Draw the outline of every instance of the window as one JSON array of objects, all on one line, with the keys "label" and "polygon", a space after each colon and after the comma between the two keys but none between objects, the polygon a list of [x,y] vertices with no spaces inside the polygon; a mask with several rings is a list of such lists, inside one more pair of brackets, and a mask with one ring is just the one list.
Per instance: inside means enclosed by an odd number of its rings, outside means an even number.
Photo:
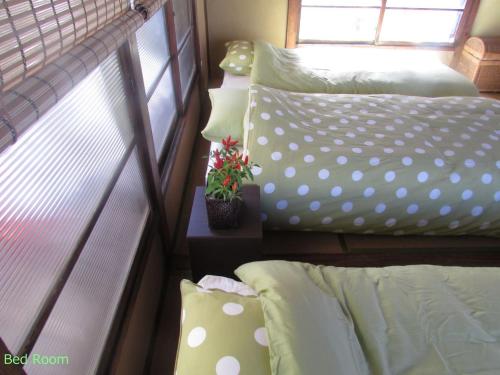
[{"label": "window", "polygon": [[[0,325],[2,338],[12,352],[17,353],[23,346],[64,271],[85,238],[85,234],[103,201],[107,200],[106,195],[132,150],[134,139],[124,79],[117,54],[113,53],[99,66],[27,131],[20,138],[16,143],[0,154],[0,248],[2,252],[0,259],[0,283],[2,290],[0,294]],[[124,237],[116,237],[115,249],[123,245],[124,257],[134,256],[135,251]],[[57,332],[61,335],[69,335],[71,329],[86,331],[88,327],[74,320]],[[79,257],[69,279],[87,270],[88,264],[84,257]],[[98,264],[111,254],[113,247],[109,244],[94,254]],[[82,278],[79,293],[91,295],[95,292],[88,278]],[[83,297],[77,301],[81,311],[89,311],[94,308],[92,300]],[[121,293],[123,286],[122,280],[118,280],[109,293]],[[121,223],[108,222],[107,232],[121,229]],[[106,272],[104,263],[102,268],[95,273]],[[64,293],[59,296],[56,305],[60,303]],[[139,221],[136,228],[143,228]],[[125,192],[121,198],[125,200]]]},{"label": "window", "polygon": [[146,95],[150,97],[156,86],[158,80],[164,71],[169,62],[170,58],[164,11],[159,11],[137,31],[136,35]]},{"label": "window", "polygon": [[191,83],[194,77],[196,67],[195,64],[195,52],[194,39],[192,34],[193,33],[189,34],[185,44],[184,45],[179,54],[180,76],[181,87],[182,91],[183,102],[185,102],[187,98],[188,91]]},{"label": "window", "polygon": [[177,44],[177,48],[179,55],[180,79],[183,103],[186,102],[190,87],[193,80],[196,67],[195,57],[194,28],[193,24],[192,7],[191,1],[181,0],[173,0],[173,8],[175,16],[175,25]]},{"label": "window", "polygon": [[[34,367],[29,360],[23,369],[28,373],[57,375],[71,373],[93,374],[109,368],[112,354],[108,349],[116,346],[117,330],[123,322],[137,283],[141,280],[140,269],[150,254],[153,239],[159,236],[163,252],[170,242],[162,185],[169,177],[169,144],[176,130],[188,122],[181,118],[196,74],[195,35],[191,1],[177,1],[177,16],[173,19],[173,2],[150,2],[136,7],[127,0],[95,0],[97,8],[120,10],[97,31],[70,49],[51,51],[59,57],[38,70],[15,75],[9,87],[0,79],[0,102],[4,104],[0,124],[0,337],[10,353],[17,355],[60,355],[68,358],[65,366]],[[27,53],[37,43],[45,55],[45,35],[38,35],[49,26],[54,33],[61,33],[61,17],[66,17],[72,0],[63,0],[49,20],[38,21],[35,15],[39,7],[20,5],[3,14],[5,22],[18,27],[35,42],[22,44],[16,28],[7,30],[8,50],[0,60],[3,67],[11,55]],[[97,19],[90,12],[86,25],[76,21],[65,29],[86,33]]]},{"label": "window", "polygon": [[144,188],[137,155],[135,150],[129,158],[80,256],[77,264],[66,283],[31,353],[63,353],[70,358],[67,366],[36,366],[30,360],[25,368],[28,374],[40,375],[93,374],[98,366],[122,293],[134,259],[149,211],[148,201]]},{"label": "window", "polygon": [[175,25],[176,33],[177,45],[180,46],[186,38],[188,33],[190,33],[193,25],[193,19],[191,9],[191,1],[187,0],[173,0],[173,9],[175,17]]},{"label": "window", "polygon": [[170,133],[177,114],[173,75],[168,43],[168,37],[164,11],[161,9],[137,31],[136,35],[139,54],[146,95],[155,150],[157,160],[159,160],[165,147],[167,139]]},{"label": "window", "polygon": [[301,5],[299,42],[347,42],[373,44],[419,44],[452,45],[455,41],[458,34],[460,24],[468,4],[468,0],[302,0]]}]

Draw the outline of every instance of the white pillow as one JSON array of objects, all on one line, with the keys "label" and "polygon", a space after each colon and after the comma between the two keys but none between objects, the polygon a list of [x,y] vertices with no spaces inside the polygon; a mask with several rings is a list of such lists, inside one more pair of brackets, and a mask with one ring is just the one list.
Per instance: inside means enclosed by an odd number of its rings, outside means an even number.
[{"label": "white pillow", "polygon": [[244,283],[243,282],[239,282],[230,278],[219,276],[209,275],[205,275],[197,284],[204,289],[216,289],[221,290],[225,292],[231,293],[235,293],[244,296],[256,296],[257,294],[254,290]]}]

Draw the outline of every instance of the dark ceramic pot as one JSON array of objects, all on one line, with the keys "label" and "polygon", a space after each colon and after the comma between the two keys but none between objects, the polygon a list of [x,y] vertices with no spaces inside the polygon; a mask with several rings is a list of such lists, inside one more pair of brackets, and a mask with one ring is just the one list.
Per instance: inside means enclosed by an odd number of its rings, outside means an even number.
[{"label": "dark ceramic pot", "polygon": [[242,204],[242,200],[238,199],[234,199],[231,201],[226,201],[209,197],[205,197],[207,210],[209,227],[212,229],[224,229],[237,228],[239,225],[239,215]]}]

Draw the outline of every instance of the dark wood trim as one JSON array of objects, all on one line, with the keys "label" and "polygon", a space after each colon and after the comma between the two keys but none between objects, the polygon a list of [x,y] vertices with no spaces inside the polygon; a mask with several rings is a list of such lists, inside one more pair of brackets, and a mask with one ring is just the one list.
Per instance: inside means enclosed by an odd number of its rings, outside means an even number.
[{"label": "dark wood trim", "polygon": [[[119,53],[128,83],[127,88],[130,103],[129,107],[131,116],[134,120],[134,130],[137,142],[138,152],[144,177],[146,184],[146,189],[153,214],[159,216],[160,226],[160,235],[164,254],[168,255],[170,242],[167,218],[161,188],[159,168],[157,163],[145,92],[141,68],[135,35],[131,35],[128,41],[119,49]],[[168,266],[168,257],[164,256],[165,266]]]},{"label": "dark wood trim", "polygon": [[180,115],[184,113],[184,109],[182,97],[182,92],[180,76],[179,54],[179,50],[177,45],[174,16],[173,5],[173,1],[167,1],[166,5],[164,6],[164,10],[167,22],[168,39],[169,45],[170,54],[172,57],[172,69],[177,110]]},{"label": "dark wood trim", "polygon": [[[164,170],[168,169],[167,162],[168,164],[169,155],[176,152],[176,146],[181,138],[177,136],[178,134],[178,129],[182,127],[183,121],[183,116],[177,114],[174,118],[173,122],[171,126],[159,158],[159,163],[161,174],[163,176]],[[185,104],[187,109],[189,102],[188,98],[190,97],[191,93],[195,86],[195,82],[198,81],[198,77],[197,72],[195,72],[192,79],[189,87],[186,93],[186,99]],[[164,182],[161,176],[162,185],[162,191],[164,191]]]},{"label": "dark wood trim", "polygon": [[[184,52],[184,48],[188,48],[187,41],[191,36],[193,39],[193,45],[192,47],[196,50],[194,55],[195,61],[194,70],[189,78],[190,80],[184,96],[181,94],[183,109],[183,114],[187,108],[187,99],[189,96],[196,74],[199,71],[198,68],[197,58],[196,49],[197,51],[195,29],[191,27],[187,35],[185,42],[179,49],[179,57],[182,52]],[[182,82],[181,87],[182,89]]]},{"label": "dark wood trim", "polygon": [[387,0],[382,0],[381,6],[380,9],[378,21],[375,35],[374,42],[376,44],[378,44],[382,28],[383,21],[385,13],[386,8]]},{"label": "dark wood trim", "polygon": [[153,329],[149,344],[149,349],[146,357],[144,369],[144,374],[152,374],[151,370],[155,352],[155,344],[157,340],[160,333],[160,326],[161,328],[164,312],[164,307],[167,296],[168,282],[170,278],[170,274],[168,277],[165,272],[161,284],[161,289],[160,294],[159,301],[155,315],[155,320],[153,324]]},{"label": "dark wood trim", "polygon": [[478,253],[463,251],[452,252],[448,251],[418,252],[394,252],[364,253],[348,253],[339,255],[319,254],[304,255],[302,254],[296,254],[284,256],[264,256],[264,259],[269,260],[277,259],[291,261],[300,261],[314,264],[327,265],[331,265],[341,267],[379,267],[427,264],[445,266],[480,267],[500,267],[500,251],[491,251],[482,251]]},{"label": "dark wood trim", "polygon": [[26,375],[26,373],[22,367],[23,366],[17,365],[5,365],[4,362],[4,355],[7,354],[12,354],[8,349],[1,337],[0,338],[0,374],[3,375]]},{"label": "dark wood trim", "polygon": [[[200,102],[203,102],[202,97],[203,91],[208,89],[204,83],[201,78],[203,77],[202,70],[203,67],[202,62],[201,45],[200,38],[199,25],[198,18],[199,16],[197,11],[196,0],[191,0],[191,4],[193,13],[193,23],[195,43],[195,53],[197,70],[199,73],[200,97]],[[208,29],[206,29],[206,34],[208,38]],[[208,47],[208,39],[206,45]],[[203,1],[204,5],[207,2]],[[207,58],[208,56],[208,49],[207,52]],[[207,27],[206,21],[205,26]]]},{"label": "dark wood trim", "polygon": [[114,187],[135,147],[135,142],[133,138],[113,175],[108,183],[96,209],[79,238],[75,249],[64,266],[48,296],[41,307],[38,315],[35,319],[19,349],[18,355],[30,354],[56,303],[87,242],[112,192]]},{"label": "dark wood trim", "polygon": [[[119,347],[121,338],[129,319],[130,308],[136,305],[138,293],[141,287],[146,266],[154,244],[155,237],[158,233],[158,228],[159,222],[150,214],[147,219],[131,269],[128,277],[115,314],[110,332],[107,338],[104,351],[101,355],[97,372],[97,374],[112,374],[113,358]],[[161,305],[161,299],[158,303],[157,310]],[[148,351],[152,350],[151,343]],[[155,331],[153,327],[152,337]],[[163,279],[160,285],[163,285]]]},{"label": "dark wood trim", "polygon": [[389,253],[394,252],[423,251],[446,251],[452,254],[456,251],[478,253],[487,250],[497,250],[500,256],[500,238],[468,235],[458,236],[436,236],[414,235],[401,236],[381,235],[372,235],[344,234],[343,237],[349,252],[353,253],[364,252],[370,253],[377,252],[382,252]]},{"label": "dark wood trim", "polygon": [[212,68],[210,63],[211,59],[211,49],[209,48],[210,44],[209,33],[208,12],[208,9],[207,0],[203,0],[204,8],[205,28],[206,39],[207,53],[207,60],[208,80],[210,81],[212,75],[215,75],[215,72],[212,72]]},{"label": "dark wood trim", "polygon": [[478,11],[480,3],[480,0],[468,0],[465,8],[463,12],[462,17],[457,28],[455,39],[455,45],[460,48],[470,36],[470,33]]},{"label": "dark wood trim", "polygon": [[286,39],[285,44],[286,48],[295,48],[297,44],[298,40],[300,25],[301,4],[301,0],[288,0],[288,11],[287,24]]},{"label": "dark wood trim", "polygon": [[[195,53],[197,80],[199,89],[200,111],[203,111],[206,104],[206,98],[208,98],[208,89],[207,85],[204,80],[203,64],[200,37],[197,8],[196,5],[196,0],[191,0],[191,4],[193,12],[193,22]],[[191,90],[194,86],[194,78],[190,89]],[[209,74],[207,70],[207,79]],[[208,68],[208,60],[206,63]],[[206,45],[208,47],[208,40]],[[207,53],[207,59],[208,57],[208,50]],[[208,33],[208,29],[206,32]]]},{"label": "dark wood trim", "polygon": [[176,122],[175,126],[175,130],[173,131],[172,138],[168,152],[165,153],[165,163],[164,161],[161,177],[161,185],[162,193],[166,193],[166,189],[170,176],[172,172],[175,160],[175,156],[179,149],[180,145],[180,141],[184,132],[184,128],[185,116],[179,116]]},{"label": "dark wood trim", "polygon": [[193,79],[193,83],[189,91],[186,102],[186,113],[184,116],[180,116],[176,125],[171,145],[171,149],[170,149],[166,158],[164,167],[162,172],[161,179],[161,185],[162,191],[165,191],[172,172],[178,150],[181,143],[180,140],[182,139],[186,125],[186,121],[188,110],[190,106],[192,100],[191,95],[197,84],[193,84],[197,81],[195,74],[195,79]]}]

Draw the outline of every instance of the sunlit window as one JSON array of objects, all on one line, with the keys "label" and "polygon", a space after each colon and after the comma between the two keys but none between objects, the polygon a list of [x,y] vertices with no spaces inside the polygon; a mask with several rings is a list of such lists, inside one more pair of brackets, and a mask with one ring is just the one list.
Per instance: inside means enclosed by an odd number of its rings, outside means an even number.
[{"label": "sunlit window", "polygon": [[454,44],[459,24],[464,12],[468,0],[318,0],[303,0],[301,10],[299,41],[304,42],[324,41],[345,42],[358,42],[372,44],[424,43],[433,44]]},{"label": "sunlit window", "polygon": [[171,57],[169,51],[167,27],[164,12],[163,10],[158,12],[137,31],[137,41],[141,67],[148,104],[148,110],[150,117],[151,127],[157,160],[159,160],[166,146],[167,140],[173,129],[174,122],[177,114],[174,87],[174,80],[172,72]]}]

